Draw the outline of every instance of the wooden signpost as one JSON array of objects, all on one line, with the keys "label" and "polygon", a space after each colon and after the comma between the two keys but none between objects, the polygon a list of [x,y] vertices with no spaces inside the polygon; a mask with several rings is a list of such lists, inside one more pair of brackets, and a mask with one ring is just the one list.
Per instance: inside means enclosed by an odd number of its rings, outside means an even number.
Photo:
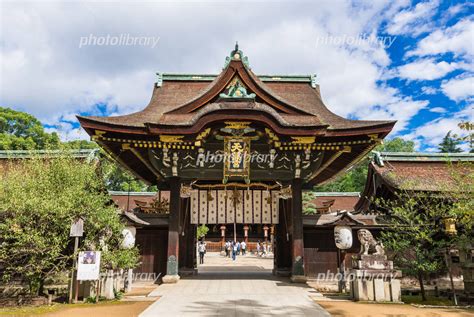
[{"label": "wooden signpost", "polygon": [[[79,285],[76,277],[77,267],[77,252],[79,244],[79,238],[83,236],[83,232],[84,220],[79,217],[72,223],[70,230],[70,237],[74,237],[75,240],[74,245],[74,251],[73,266],[71,272],[71,278],[69,288],[69,297],[68,299],[69,303],[77,302],[78,296],[78,287]],[[75,296],[73,302],[73,287]]]}]

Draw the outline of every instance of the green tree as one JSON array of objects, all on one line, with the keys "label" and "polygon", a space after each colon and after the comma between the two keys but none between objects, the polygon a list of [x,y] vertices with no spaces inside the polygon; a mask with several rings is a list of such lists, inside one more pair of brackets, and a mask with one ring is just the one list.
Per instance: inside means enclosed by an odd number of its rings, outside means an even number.
[{"label": "green tree", "polygon": [[102,267],[107,268],[130,268],[136,265],[138,258],[138,248],[122,250],[120,246],[122,239],[122,231],[124,227],[115,208],[110,202],[110,198],[104,189],[102,179],[98,173],[97,163],[89,163],[66,156],[36,158],[10,164],[0,176],[0,264],[4,281],[19,278],[29,283],[31,292],[36,291],[41,294],[45,279],[65,271],[72,264],[71,259],[75,256],[72,252],[69,231],[72,221],[78,217],[83,217],[85,237],[81,241],[80,250],[101,250],[103,255]]},{"label": "green tree", "polygon": [[458,125],[461,130],[467,134],[464,136],[459,137],[460,142],[466,142],[470,150],[470,153],[474,153],[474,123],[467,121],[463,121],[458,124]]},{"label": "green tree", "polygon": [[303,204],[303,214],[307,215],[311,215],[316,213],[316,205],[312,202],[316,197],[314,192],[303,192],[302,196]]},{"label": "green tree", "polygon": [[[65,142],[61,142],[57,133],[47,133],[39,120],[32,115],[27,113],[6,108],[0,107],[0,150],[34,150],[57,149],[71,150],[86,149],[95,149],[99,147],[97,143],[85,140],[74,140]],[[121,191],[157,191],[156,186],[148,186],[141,181],[135,178],[116,163],[102,151],[101,159],[104,179],[107,189]]]},{"label": "green tree", "polygon": [[63,149],[68,150],[87,149],[95,149],[99,148],[98,144],[94,142],[85,140],[71,140],[73,141],[62,142],[61,147]]},{"label": "green tree", "polygon": [[45,132],[41,122],[33,116],[24,112],[15,111],[9,108],[0,107],[0,150],[22,150],[45,149],[57,149],[60,145],[60,139],[56,133],[49,133]]},{"label": "green tree", "polygon": [[375,150],[381,152],[414,152],[415,150],[415,144],[414,142],[409,140],[405,140],[399,137],[397,137],[390,140],[389,140],[378,146],[377,146]]},{"label": "green tree", "polygon": [[209,228],[205,225],[203,224],[197,227],[197,238],[198,240],[205,237],[209,230]]},{"label": "green tree", "polygon": [[451,135],[451,131],[449,131],[443,139],[441,143],[439,144],[438,148],[441,153],[458,153],[462,152],[462,149],[458,147],[461,142],[457,137],[456,135]]},{"label": "green tree", "polygon": [[[381,236],[384,246],[392,252],[394,263],[406,273],[418,278],[422,295],[422,301],[426,300],[423,278],[429,274],[446,269],[443,256],[447,248],[456,247],[461,247],[472,241],[473,237],[472,229],[474,218],[474,203],[471,195],[474,190],[474,169],[472,164],[458,164],[454,166],[450,165],[451,179],[440,180],[439,191],[435,194],[427,192],[413,191],[409,189],[416,187],[414,183],[405,183],[392,199],[378,199],[374,201],[380,210],[387,210],[384,218],[387,222],[389,229],[382,232]],[[452,219],[459,227],[456,235],[450,235],[445,231],[444,224],[445,219]]]},{"label": "green tree", "polygon": [[388,201],[379,200],[376,204],[391,211],[388,218],[389,228],[381,233],[381,239],[385,247],[390,251],[396,266],[402,269],[404,273],[418,278],[423,302],[426,298],[423,279],[427,274],[440,271],[443,266],[443,260],[440,254],[444,249],[445,245],[436,240],[440,227],[435,224],[436,212],[440,210],[433,207],[440,207],[431,202],[432,207],[422,210],[420,207],[426,203],[427,197],[419,197],[408,192],[402,192],[397,194],[396,199]]}]

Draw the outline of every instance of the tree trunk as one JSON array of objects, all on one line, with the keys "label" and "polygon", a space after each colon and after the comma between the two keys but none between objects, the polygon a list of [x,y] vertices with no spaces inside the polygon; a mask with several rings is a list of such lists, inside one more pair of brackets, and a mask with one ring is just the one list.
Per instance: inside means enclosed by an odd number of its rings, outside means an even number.
[{"label": "tree trunk", "polygon": [[422,298],[422,301],[426,301],[426,295],[423,282],[423,275],[421,271],[419,271],[418,274],[418,279],[420,287],[421,294]]},{"label": "tree trunk", "polygon": [[39,296],[43,296],[44,292],[44,278],[40,278],[39,280],[38,289],[38,294]]}]

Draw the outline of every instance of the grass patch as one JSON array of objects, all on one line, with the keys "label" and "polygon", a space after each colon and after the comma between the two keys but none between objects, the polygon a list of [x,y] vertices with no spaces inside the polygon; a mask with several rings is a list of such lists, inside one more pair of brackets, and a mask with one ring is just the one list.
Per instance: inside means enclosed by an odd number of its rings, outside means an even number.
[{"label": "grass patch", "polygon": [[454,306],[453,301],[447,298],[442,297],[428,296],[426,301],[422,301],[421,295],[402,295],[402,300],[404,303],[411,304],[427,305],[442,306]]},{"label": "grass patch", "polygon": [[12,315],[16,316],[27,315],[39,315],[53,312],[57,311],[62,308],[63,304],[54,304],[50,306],[45,305],[43,306],[30,306],[16,307],[0,308],[0,315],[5,316]]},{"label": "grass patch", "polygon": [[66,304],[58,304],[38,306],[30,306],[16,307],[0,308],[0,316],[7,316],[12,315],[16,316],[27,315],[40,315],[53,312],[64,309],[69,308],[95,307],[99,306],[116,305],[126,305],[131,302],[122,302],[115,300],[110,300],[108,301],[101,301],[97,304],[93,303],[88,303]]}]

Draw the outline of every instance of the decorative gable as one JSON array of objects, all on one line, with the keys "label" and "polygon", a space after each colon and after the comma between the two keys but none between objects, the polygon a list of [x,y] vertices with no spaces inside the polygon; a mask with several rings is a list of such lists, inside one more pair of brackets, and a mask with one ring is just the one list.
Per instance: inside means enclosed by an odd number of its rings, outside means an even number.
[{"label": "decorative gable", "polygon": [[[213,103],[240,101],[249,101],[265,105],[271,107],[277,112],[281,114],[314,116],[314,115],[301,109],[297,106],[292,104],[276,94],[253,73],[248,65],[248,60],[239,49],[237,44],[235,48],[226,59],[224,68],[220,75],[211,83],[209,87],[198,96],[192,100],[164,114],[187,114],[196,112],[207,105]],[[251,107],[253,110],[257,107]]]}]

